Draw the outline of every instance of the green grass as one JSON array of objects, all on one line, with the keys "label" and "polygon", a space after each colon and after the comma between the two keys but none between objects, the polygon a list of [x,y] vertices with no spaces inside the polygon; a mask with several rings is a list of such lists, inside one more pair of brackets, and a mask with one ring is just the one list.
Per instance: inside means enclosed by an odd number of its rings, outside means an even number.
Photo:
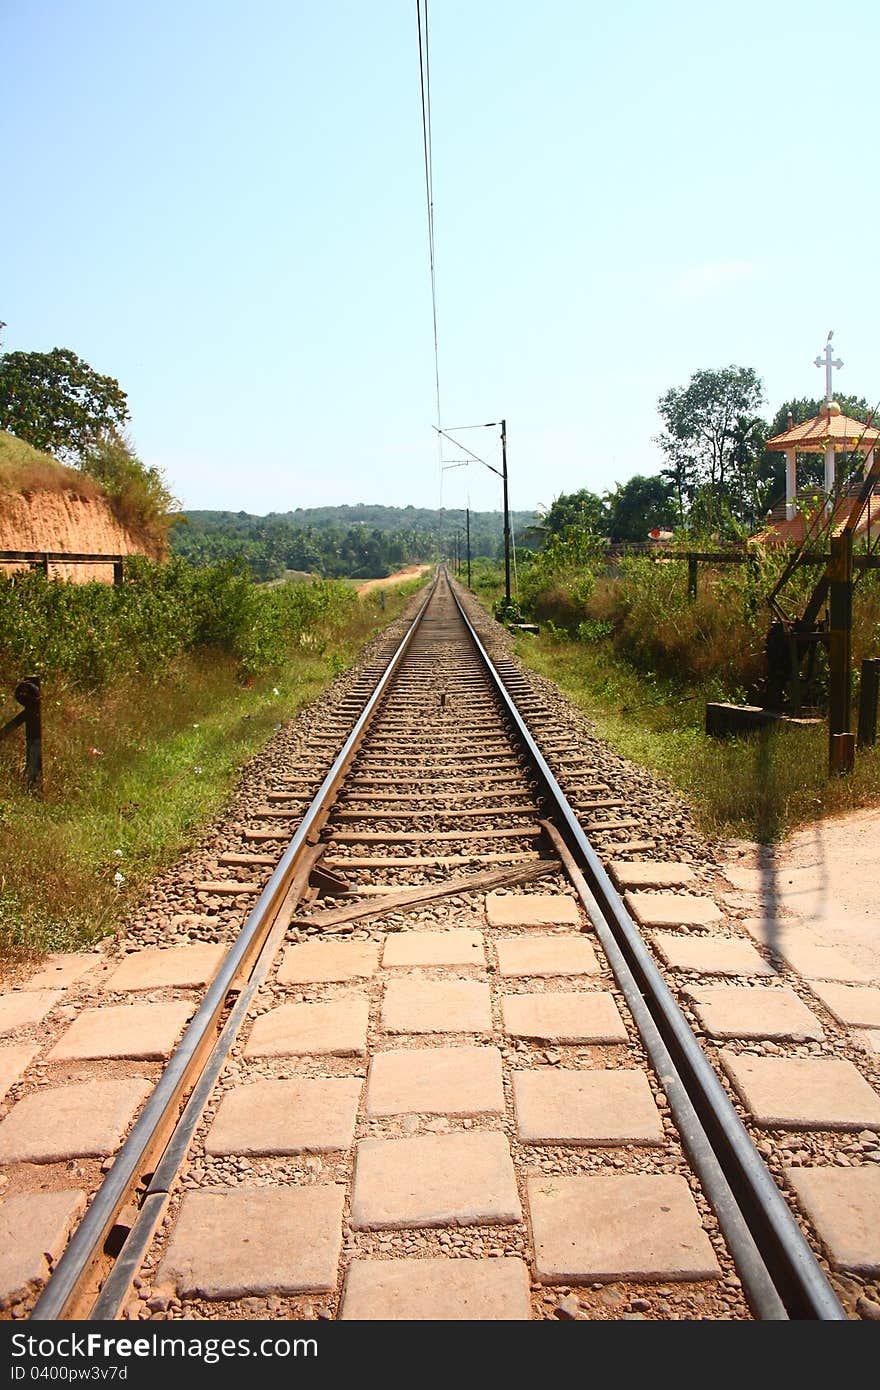
[{"label": "green grass", "polygon": [[44,689],[44,798],[30,795],[23,786],[23,736],[18,730],[0,744],[0,965],[51,950],[79,950],[112,931],[155,874],[180,856],[225,804],[245,762],[266,744],[278,725],[293,717],[353,661],[365,642],[398,615],[419,582],[389,590],[383,612],[373,594],[358,603],[346,628],[298,649],[281,671],[243,683],[233,656],[188,653],[176,659],[170,672],[157,682],[126,676],[91,696],[65,687]]},{"label": "green grass", "polygon": [[737,739],[715,740],[703,733],[706,702],[720,697],[711,686],[681,690],[671,682],[643,677],[604,644],[523,635],[516,639],[516,650],[523,664],[554,682],[594,723],[597,733],[622,755],[662,776],[693,809],[695,820],[704,833],[773,842],[799,826],[827,815],[880,803],[880,756],[876,748],[859,750],[853,774],[829,779],[827,772],[827,728],[776,727]]}]

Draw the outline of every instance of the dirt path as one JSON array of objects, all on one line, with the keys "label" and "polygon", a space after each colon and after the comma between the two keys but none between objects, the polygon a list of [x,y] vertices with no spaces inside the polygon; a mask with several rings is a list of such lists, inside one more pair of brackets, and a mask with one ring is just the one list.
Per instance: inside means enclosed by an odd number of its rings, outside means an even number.
[{"label": "dirt path", "polygon": [[374,589],[378,588],[395,586],[408,580],[418,577],[432,568],[428,563],[418,565],[412,565],[383,578],[372,579],[356,585],[358,594],[364,594]]}]

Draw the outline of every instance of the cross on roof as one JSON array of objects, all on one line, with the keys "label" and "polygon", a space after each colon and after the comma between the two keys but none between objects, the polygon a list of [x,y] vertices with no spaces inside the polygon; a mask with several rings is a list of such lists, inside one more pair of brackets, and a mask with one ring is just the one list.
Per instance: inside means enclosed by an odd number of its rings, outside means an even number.
[{"label": "cross on roof", "polygon": [[831,339],[833,335],[833,329],[828,334],[824,352],[815,359],[814,365],[818,367],[825,366],[826,372],[826,401],[830,402],[833,398],[832,383],[832,368],[839,369],[845,364],[839,359],[832,361]]}]

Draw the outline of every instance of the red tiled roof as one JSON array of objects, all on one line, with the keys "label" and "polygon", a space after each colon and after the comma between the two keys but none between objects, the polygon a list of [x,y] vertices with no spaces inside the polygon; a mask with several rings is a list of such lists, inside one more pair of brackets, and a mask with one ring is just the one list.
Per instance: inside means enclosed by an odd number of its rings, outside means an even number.
[{"label": "red tiled roof", "polygon": [[794,447],[800,452],[824,452],[827,443],[833,443],[839,449],[866,451],[880,441],[880,430],[842,414],[821,414],[767,440],[766,449],[774,451],[782,451]]}]

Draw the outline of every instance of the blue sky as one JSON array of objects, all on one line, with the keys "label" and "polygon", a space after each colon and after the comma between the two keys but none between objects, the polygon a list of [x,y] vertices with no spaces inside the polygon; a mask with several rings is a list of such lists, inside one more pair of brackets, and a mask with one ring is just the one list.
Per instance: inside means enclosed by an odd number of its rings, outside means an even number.
[{"label": "blue sky", "polygon": [[[264,512],[345,503],[440,505],[415,0],[149,0],[0,0],[0,154],[5,215],[0,220],[0,311],[7,350],[70,347],[129,393],[132,438],[143,459],[160,467],[183,506]],[[659,467],[657,397],[702,367],[753,366],[765,382],[768,419],[786,397],[823,394],[824,376],[812,363],[833,328],[841,391],[880,398],[880,338],[875,328],[878,200],[876,99],[863,55],[878,51],[880,9],[866,1],[742,0],[736,7],[623,0],[601,8],[586,0],[429,0],[441,413],[445,426],[507,418],[511,506],[528,509],[583,486],[598,492]],[[500,480],[477,464],[445,472],[441,499],[447,507],[500,508]],[[498,430],[461,437],[498,466]]]}]

